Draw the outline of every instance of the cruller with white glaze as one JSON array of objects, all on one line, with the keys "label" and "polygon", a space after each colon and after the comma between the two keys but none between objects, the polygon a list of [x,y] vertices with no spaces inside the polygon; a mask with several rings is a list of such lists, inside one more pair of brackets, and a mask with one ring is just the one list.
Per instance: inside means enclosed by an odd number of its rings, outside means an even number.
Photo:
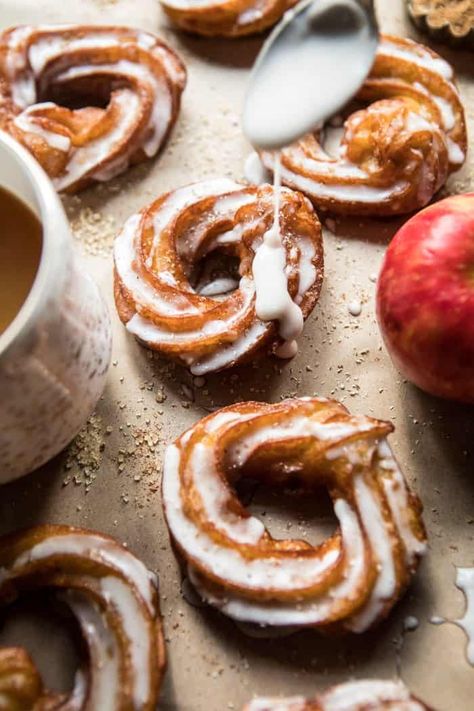
[{"label": "cruller with white glaze", "polygon": [[21,594],[47,590],[54,592],[69,608],[79,624],[88,654],[77,674],[73,690],[68,694],[59,694],[46,690],[36,668],[26,652],[20,648],[1,648],[0,653],[1,696],[8,704],[2,708],[67,709],[73,711],[155,711],[165,666],[165,652],[155,575],[125,547],[104,534],[68,526],[42,525],[0,537],[0,606],[5,606]]},{"label": "cruller with white glaze", "polygon": [[178,115],[181,95],[186,82],[186,70],[178,55],[154,34],[126,27],[77,25],[14,26],[0,34],[0,127],[29,149],[52,179],[58,191],[76,191],[94,182],[106,181],[125,171],[129,166],[156,155],[164,143]]},{"label": "cruller with white glaze", "polygon": [[[365,632],[387,615],[408,585],[427,546],[419,499],[410,491],[386,439],[394,427],[390,423],[363,416],[352,416],[342,404],[321,398],[301,398],[273,405],[251,402],[226,407],[201,420],[169,446],[166,453],[163,480],[163,499],[166,518],[173,542],[187,564],[188,575],[203,600],[237,621],[280,627],[310,627]],[[331,496],[339,526],[335,534],[316,547],[302,540],[274,540],[260,520],[247,512],[232,489],[236,479],[248,476],[278,486],[295,480],[311,492],[324,485]]]},{"label": "cruller with white glaze", "polygon": [[[317,208],[343,214],[376,215],[402,214],[425,206],[446,181],[449,175],[461,167],[467,153],[467,137],[464,111],[451,66],[431,49],[408,39],[382,34],[372,69],[357,94],[355,107],[351,105],[345,113],[339,145],[329,151],[325,135],[331,128],[329,121],[321,130],[308,134],[280,152],[282,184],[305,193]],[[261,150],[260,157],[266,169],[273,170],[275,163],[274,151]]]},{"label": "cruller with white glaze", "polygon": [[[114,252],[115,273],[114,292],[118,314],[129,332],[145,345],[186,366],[197,376],[245,363],[258,354],[273,352],[285,358],[295,354],[295,339],[319,298],[323,276],[323,251],[320,223],[310,203],[302,194],[283,188],[274,210],[274,189],[269,185],[251,188],[226,179],[215,179],[185,186],[165,194],[128,219],[115,241]],[[239,261],[237,281],[217,277],[200,286],[193,281],[193,274],[202,262],[215,253],[236,257]],[[260,249],[273,226],[277,227],[278,235],[268,263]],[[269,310],[260,307],[267,304],[271,301]]]}]

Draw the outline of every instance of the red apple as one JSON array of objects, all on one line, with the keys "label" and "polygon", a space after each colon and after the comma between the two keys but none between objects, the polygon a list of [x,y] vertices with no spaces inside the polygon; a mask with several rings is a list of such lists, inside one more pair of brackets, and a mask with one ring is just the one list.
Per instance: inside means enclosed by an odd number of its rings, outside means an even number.
[{"label": "red apple", "polygon": [[395,364],[405,377],[429,393],[451,399],[474,403],[474,193],[447,198],[420,211],[399,230],[387,250],[377,285],[377,317],[386,346]]}]

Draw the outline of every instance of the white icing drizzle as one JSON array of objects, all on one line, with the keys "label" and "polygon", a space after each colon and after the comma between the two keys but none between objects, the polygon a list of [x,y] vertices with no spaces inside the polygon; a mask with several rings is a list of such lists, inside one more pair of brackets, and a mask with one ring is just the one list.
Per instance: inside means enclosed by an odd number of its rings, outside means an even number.
[{"label": "white icing drizzle", "polygon": [[304,296],[316,281],[317,273],[316,269],[313,263],[313,259],[315,255],[315,249],[313,244],[307,239],[301,239],[299,242],[300,257],[299,262],[299,281],[298,290],[295,301],[299,305],[302,301]]},{"label": "white icing drizzle", "polygon": [[[291,158],[292,164],[303,172],[317,169],[318,175],[333,177],[339,179],[343,179],[354,180],[359,179],[362,181],[366,179],[366,173],[356,165],[347,161],[343,156],[337,162],[333,160],[325,160],[322,154],[317,159],[312,157],[305,152],[301,150],[297,143],[291,147]],[[263,154],[268,162],[267,154]],[[348,187],[354,187],[349,185]]]},{"label": "white icing drizzle", "polygon": [[142,709],[147,698],[150,684],[150,666],[149,662],[150,646],[150,635],[147,622],[144,618],[139,604],[129,583],[116,577],[108,576],[102,579],[101,588],[106,598],[117,610],[122,620],[124,632],[130,643],[130,654],[135,672],[133,693],[135,709]]},{"label": "white icing drizzle", "polygon": [[293,696],[295,697],[281,698],[258,698],[254,699],[245,707],[245,711],[300,711],[305,709],[305,698],[300,696]]},{"label": "white icing drizzle", "polygon": [[[39,76],[50,61],[67,52],[76,52],[83,49],[114,49],[117,45],[117,36],[112,32],[95,32],[92,27],[88,33],[77,37],[72,37],[68,35],[57,35],[40,37],[37,42],[31,45],[28,52],[28,60],[35,76]],[[156,37],[151,34],[140,31],[134,32],[128,40],[121,39],[121,45],[136,44],[144,49],[156,51],[161,48],[156,44]],[[46,33],[57,32],[67,32],[75,29],[73,25],[47,25],[42,28]],[[24,28],[28,30],[26,36],[31,35],[33,28]],[[175,65],[168,61],[167,68]],[[167,53],[163,56],[168,58]]]},{"label": "white icing drizzle", "polygon": [[[246,416],[230,411],[217,412],[210,420],[208,420],[205,426],[206,432],[210,433],[214,432],[223,427],[223,425],[229,424],[232,422],[240,421],[242,422],[252,417],[253,415]],[[186,443],[185,439],[186,435],[183,435],[180,440],[182,443]],[[192,430],[188,431],[192,433]]]},{"label": "white icing drizzle", "polygon": [[25,73],[26,65],[26,58],[20,50],[22,43],[28,40],[33,31],[33,27],[23,26],[14,29],[8,38],[8,53],[6,57],[6,66],[8,77],[12,82],[11,86],[12,98],[15,104],[21,108],[24,108],[33,104],[36,100],[36,88],[34,83],[29,75]]},{"label": "white icing drizzle", "polygon": [[465,154],[458,144],[457,144],[448,136],[446,139],[448,150],[448,157],[450,162],[454,164],[462,164],[465,159]]},{"label": "white icing drizzle", "polygon": [[[117,708],[120,683],[120,654],[117,641],[108,628],[104,621],[103,615],[99,608],[76,592],[68,591],[62,596],[78,620],[83,635],[87,641],[91,659],[92,683],[88,686],[86,680],[81,676],[76,677],[73,694],[75,699],[80,698],[87,693],[87,698],[91,708],[102,709],[106,711],[113,711]],[[83,708],[79,704],[77,708]]]},{"label": "white icing drizzle", "polygon": [[385,55],[397,58],[417,65],[432,72],[437,74],[444,79],[450,81],[453,77],[453,71],[451,66],[445,60],[438,56],[434,56],[426,47],[418,44],[414,46],[405,47],[395,43],[391,40],[387,38],[382,38],[380,45],[380,51]]},{"label": "white icing drizzle", "polygon": [[468,663],[474,666],[474,567],[456,567],[456,579],[455,584],[464,593],[466,605],[464,615],[460,618],[452,620],[436,615],[430,616],[429,622],[434,625],[441,625],[447,623],[455,624],[463,630],[467,637],[467,641],[466,656]]},{"label": "white icing drizzle", "polygon": [[210,335],[215,336],[227,333],[228,329],[235,325],[252,306],[254,297],[254,286],[252,281],[247,278],[242,278],[239,285],[240,290],[245,297],[243,301],[241,309],[235,311],[231,318],[223,320],[210,321],[197,329],[188,331],[183,331],[176,333],[165,328],[156,325],[144,318],[139,314],[135,314],[127,324],[126,327],[129,332],[146,342],[175,343],[186,343],[190,340],[197,341],[206,339]]},{"label": "white icing drizzle", "polygon": [[368,628],[378,616],[383,608],[393,596],[396,588],[396,576],[392,548],[391,539],[388,533],[382,516],[380,503],[376,499],[372,491],[361,477],[356,477],[354,487],[359,509],[365,530],[375,555],[378,561],[379,574],[369,599],[361,612],[354,617],[348,626],[355,632],[361,632]]},{"label": "white icing drizzle", "polygon": [[282,359],[291,359],[297,354],[298,350],[298,346],[297,341],[293,339],[285,341],[274,350],[274,355]]},{"label": "white icing drizzle", "polygon": [[[242,466],[258,447],[270,440],[276,439],[280,441],[289,440],[296,437],[311,437],[326,442],[332,439],[347,438],[370,429],[371,425],[365,422],[363,418],[354,418],[354,424],[340,423],[322,423],[303,416],[294,416],[280,426],[274,425],[270,427],[259,427],[253,432],[239,439],[238,443],[231,446],[230,453],[238,466]],[[331,458],[326,452],[326,458]]]},{"label": "white icing drizzle", "polygon": [[255,322],[243,335],[236,339],[233,343],[223,347],[210,356],[199,358],[193,362],[190,368],[191,373],[198,376],[201,376],[219,369],[229,366],[244,354],[257,345],[258,341],[264,334],[267,327],[260,322]]},{"label": "white icing drizzle", "polygon": [[427,544],[417,539],[414,535],[407,517],[408,503],[408,494],[405,483],[399,469],[395,476],[391,479],[384,479],[383,484],[391,512],[395,520],[402,540],[405,548],[405,557],[407,565],[412,565],[416,557],[424,555],[427,549]]},{"label": "white icing drizzle", "polygon": [[466,653],[468,662],[474,666],[474,567],[470,568],[464,567],[458,567],[456,574],[456,586],[464,593],[466,601],[466,608],[464,616],[454,621],[466,634],[468,639],[468,643]]},{"label": "white icing drizzle", "polygon": [[[431,95],[431,97],[438,107],[440,111],[443,124],[443,127],[448,131],[454,127],[455,123],[455,115],[453,109],[451,105],[447,100],[440,96],[435,95]],[[417,86],[421,86],[424,92],[424,88],[421,84]]]},{"label": "white icing drizzle", "polygon": [[426,707],[414,699],[405,685],[400,681],[378,680],[356,680],[337,685],[316,696],[314,700],[299,696],[284,698],[255,698],[245,707],[244,711],[300,711],[311,708],[320,709],[320,711],[357,711],[368,708],[374,709],[386,704],[398,711],[423,711]]},{"label": "white icing drizzle", "polygon": [[371,707],[375,708],[380,703],[397,703],[396,710],[401,711],[422,711],[424,706],[412,699],[409,691],[401,681],[363,680],[345,683],[332,688],[321,695],[321,711],[355,711],[360,708]]},{"label": "white icing drizzle", "polygon": [[190,465],[193,469],[193,478],[197,490],[203,502],[207,518],[217,529],[221,529],[234,540],[239,543],[258,543],[265,530],[264,525],[256,518],[252,516],[243,519],[226,508],[229,498],[227,489],[215,470],[213,449],[203,443],[198,443],[191,456]]},{"label": "white icing drizzle", "polygon": [[256,151],[252,151],[245,160],[244,171],[244,176],[249,183],[259,185],[272,182],[272,177],[271,173],[263,164],[257,152]]},{"label": "white icing drizzle", "polygon": [[19,556],[10,567],[9,571],[4,568],[0,568],[0,582],[13,575],[22,567],[32,561],[37,561],[45,559],[53,555],[76,555],[96,559],[114,567],[128,577],[134,580],[144,601],[148,604],[150,611],[154,610],[152,600],[153,592],[152,581],[149,572],[142,562],[130,553],[122,548],[118,549],[115,544],[109,545],[103,537],[92,534],[85,535],[72,533],[70,534],[56,535],[37,544],[25,553]]},{"label": "white icing drizzle", "polygon": [[[163,6],[184,12],[189,11],[200,11],[208,9],[211,11],[215,11],[219,12],[221,8],[228,5],[227,0],[160,0]],[[261,0],[255,5],[255,0],[248,0],[235,6],[236,16],[235,21],[235,25],[240,27],[254,23],[262,17],[264,6]]]},{"label": "white icing drizzle", "polygon": [[35,115],[38,110],[55,108],[55,103],[47,102],[35,104],[35,105],[26,109],[20,114],[15,117],[14,124],[22,131],[28,133],[33,133],[42,138],[50,147],[67,153],[69,151],[71,144],[70,138],[61,134],[45,129],[38,120],[39,117]]},{"label": "white icing drizzle", "polygon": [[272,227],[265,233],[261,244],[256,250],[252,267],[256,293],[256,302],[255,307],[257,315],[262,321],[279,321],[279,334],[285,342],[286,347],[281,347],[276,353],[281,357],[292,357],[297,352],[296,338],[302,333],[304,321],[301,309],[293,300],[288,291],[288,279],[286,271],[286,252],[282,239],[279,222],[280,198],[280,159],[279,155],[275,158],[274,169],[274,219]]},{"label": "white icing drizzle", "polygon": [[[456,143],[450,135],[450,132],[455,128],[456,122],[456,116],[451,103],[444,97],[436,95],[429,91],[424,85],[419,82],[414,82],[413,86],[424,95],[430,98],[436,105],[440,112],[442,125],[446,133],[445,139],[448,152],[448,158],[451,164],[455,165],[463,163],[466,156],[460,145]],[[453,95],[457,97],[457,91],[454,84],[448,84]]]},{"label": "white icing drizzle", "polygon": [[322,147],[329,156],[336,158],[340,156],[342,148],[341,145],[342,138],[344,134],[344,126],[333,126],[328,123],[324,128],[322,136]]},{"label": "white icing drizzle", "polygon": [[166,0],[166,5],[173,7],[182,9],[186,9],[193,8],[193,9],[202,8],[213,7],[226,4],[226,0]]},{"label": "white icing drizzle", "polygon": [[[53,180],[55,186],[58,191],[64,190],[77,182],[103,164],[111,154],[122,146],[124,141],[129,139],[134,128],[137,117],[141,109],[139,97],[133,92],[127,89],[123,89],[113,97],[113,103],[119,110],[120,114],[113,128],[106,135],[89,142],[81,148],[74,151],[67,165],[65,173]],[[102,167],[95,177],[99,180],[112,177],[124,169],[124,158],[120,155],[119,163],[112,168],[108,165],[106,174]],[[125,159],[126,163],[125,168],[128,167],[128,159]]]},{"label": "white icing drizzle", "polygon": [[[394,195],[403,193],[409,184],[401,179],[391,186],[386,188],[382,188],[366,184],[324,183],[312,178],[295,173],[283,165],[281,169],[281,176],[284,183],[309,194],[319,195],[324,198],[331,198],[364,203],[380,203]],[[323,174],[320,170],[321,162],[316,162],[306,156],[302,160],[308,167],[312,163],[316,163],[315,168],[317,172]],[[335,177],[339,177],[337,165],[330,170]],[[358,170],[356,166],[353,167]]]}]

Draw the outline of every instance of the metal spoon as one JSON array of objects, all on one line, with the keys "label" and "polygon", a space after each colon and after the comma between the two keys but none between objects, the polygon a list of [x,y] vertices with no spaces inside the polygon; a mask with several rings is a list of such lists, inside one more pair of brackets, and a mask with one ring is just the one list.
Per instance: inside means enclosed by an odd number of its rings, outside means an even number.
[{"label": "metal spoon", "polygon": [[249,140],[255,147],[263,149],[277,149],[289,144],[320,125],[337,112],[353,97],[370,71],[378,44],[378,31],[372,0],[304,0],[294,8],[288,11],[264,44],[252,72],[244,106],[243,130]]}]

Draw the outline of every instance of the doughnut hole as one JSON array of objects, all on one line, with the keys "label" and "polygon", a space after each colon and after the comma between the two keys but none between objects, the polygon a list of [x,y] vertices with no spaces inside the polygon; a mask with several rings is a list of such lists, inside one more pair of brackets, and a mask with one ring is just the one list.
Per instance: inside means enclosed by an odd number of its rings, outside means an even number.
[{"label": "doughnut hole", "polygon": [[215,249],[202,257],[194,266],[189,276],[190,283],[196,292],[204,296],[218,300],[226,297],[238,288],[240,277],[239,273],[240,261],[238,257],[226,250],[220,249]]},{"label": "doughnut hole", "polygon": [[[34,595],[24,594],[18,600],[4,608],[0,615],[0,647],[22,647],[29,653],[42,678],[46,688],[62,693],[70,692],[74,684],[74,677],[81,660],[87,653],[80,632],[78,624],[66,605],[61,603],[57,599],[46,592],[35,590]],[[47,640],[47,648],[45,653],[45,640]]]},{"label": "doughnut hole", "polygon": [[94,76],[82,77],[59,82],[52,76],[51,79],[45,78],[40,81],[38,88],[38,102],[52,102],[67,109],[76,110],[92,107],[93,108],[106,109],[110,102],[111,95],[114,89],[119,87],[114,87],[111,76]]},{"label": "doughnut hole", "polygon": [[273,538],[277,540],[284,540],[290,538],[304,540],[312,546],[316,546],[332,536],[336,531],[338,524],[329,495],[325,487],[318,487],[310,492],[300,486],[299,482],[290,480],[283,486],[276,487],[268,483],[249,478],[242,478],[235,486],[236,492],[240,500],[250,514],[260,519]]}]

